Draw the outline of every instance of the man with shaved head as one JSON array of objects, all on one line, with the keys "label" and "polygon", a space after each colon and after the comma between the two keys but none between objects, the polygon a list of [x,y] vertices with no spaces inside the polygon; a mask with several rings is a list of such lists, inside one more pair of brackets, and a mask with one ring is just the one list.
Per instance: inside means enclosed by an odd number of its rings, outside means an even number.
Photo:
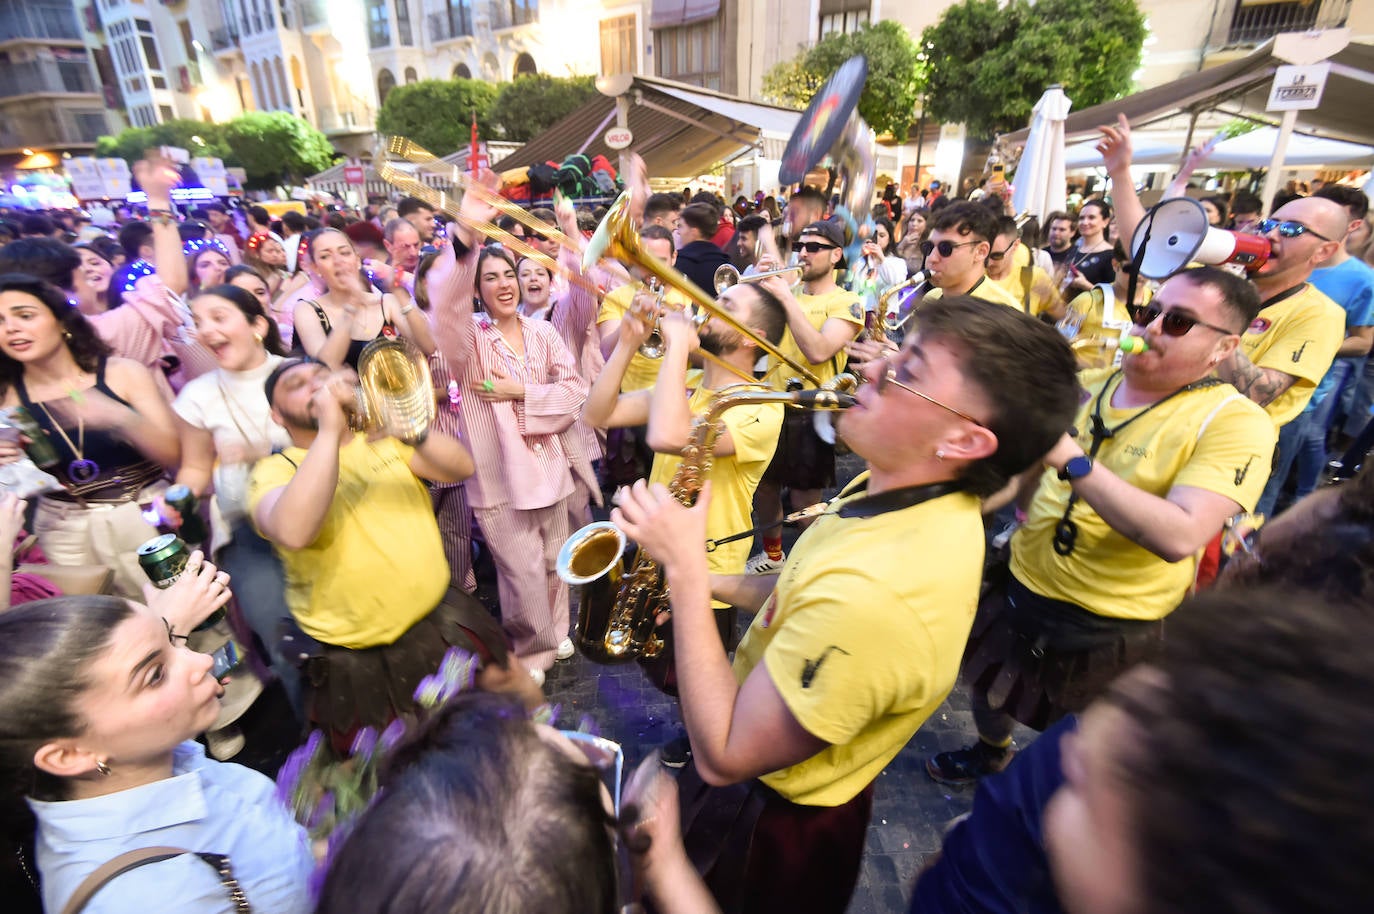
[{"label": "man with shaved head", "polygon": [[1289,201],[1255,227],[1271,241],[1272,256],[1252,277],[1264,306],[1242,338],[1242,345],[1217,366],[1217,374],[1266,410],[1280,428],[1278,452],[1271,480],[1257,508],[1260,513],[1271,514],[1285,479],[1304,438],[1308,417],[1303,411],[1345,339],[1345,311],[1308,281],[1314,269],[1329,260],[1343,244],[1349,218],[1343,207],[1328,199],[1309,197]]}]

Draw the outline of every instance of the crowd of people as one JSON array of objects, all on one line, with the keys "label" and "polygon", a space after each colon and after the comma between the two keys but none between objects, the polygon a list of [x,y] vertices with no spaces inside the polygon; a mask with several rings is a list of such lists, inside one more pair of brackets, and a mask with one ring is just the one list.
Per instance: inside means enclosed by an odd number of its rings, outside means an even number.
[{"label": "crowd of people", "polygon": [[[149,202],[111,233],[66,214],[24,216],[0,249],[1,536],[13,542],[0,622],[0,807],[16,911],[490,911],[845,912],[859,879],[877,778],[962,680],[972,700],[977,739],[926,761],[930,779],[976,790],[973,806],[914,884],[911,911],[1126,913],[1356,911],[1369,892],[1370,701],[1372,474],[1321,488],[1328,461],[1367,433],[1373,388],[1374,272],[1368,265],[1368,199],[1337,184],[1263,208],[1244,194],[1202,200],[1210,222],[1268,238],[1269,258],[1250,273],[1191,263],[1157,284],[1141,277],[1125,247],[1146,215],[1131,180],[1130,128],[1122,119],[1098,143],[1112,188],[1034,223],[1009,213],[1002,173],[962,197],[886,187],[857,239],[817,187],[726,204],[710,193],[654,193],[637,157],[625,168],[628,216],[644,258],[582,265],[598,220],[566,201],[522,215],[498,204],[499,177],[483,171],[452,213],[422,198],[319,218],[216,205],[185,215],[171,204],[177,169],[152,157],[135,168]],[[573,656],[578,599],[559,554],[572,534],[605,512],[648,564],[616,599],[653,589],[644,675],[676,699],[682,730],[622,783],[623,755],[614,744],[547,725],[545,674]],[[230,761],[246,747],[235,721],[267,689],[284,697],[275,713],[339,764],[397,726],[370,805],[324,849],[263,775]],[[418,428],[377,421],[377,388],[398,396],[418,377],[435,413]],[[432,711],[419,698],[455,648],[474,663],[470,687]],[[150,587],[150,558],[179,534],[185,568]],[[836,472],[837,440],[864,465],[852,480]],[[474,562],[493,568],[495,600],[478,593]],[[843,408],[831,424],[789,402]],[[106,573],[87,588],[72,573],[94,567]],[[787,554],[782,524],[803,528]],[[1018,748],[1016,723],[1041,734]]]}]

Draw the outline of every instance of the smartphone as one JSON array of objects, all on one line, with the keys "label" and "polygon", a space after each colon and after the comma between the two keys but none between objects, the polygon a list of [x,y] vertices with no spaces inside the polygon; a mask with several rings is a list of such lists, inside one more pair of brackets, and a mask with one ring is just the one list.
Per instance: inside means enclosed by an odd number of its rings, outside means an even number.
[{"label": "smartphone", "polygon": [[1004,165],[999,163],[993,165],[991,170],[994,175],[1003,175],[1005,171]]},{"label": "smartphone", "polygon": [[212,653],[213,664],[212,669],[212,674],[215,679],[221,679],[238,667],[243,659],[236,643],[231,640]]}]

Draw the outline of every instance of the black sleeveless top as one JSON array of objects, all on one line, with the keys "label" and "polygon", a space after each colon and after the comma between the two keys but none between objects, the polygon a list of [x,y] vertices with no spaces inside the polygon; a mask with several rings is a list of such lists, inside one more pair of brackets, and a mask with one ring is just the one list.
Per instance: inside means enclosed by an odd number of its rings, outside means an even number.
[{"label": "black sleeveless top", "polygon": [[[99,488],[118,479],[120,484],[127,483],[131,468],[136,471],[133,475],[141,478],[150,461],[137,449],[108,430],[85,426],[83,457],[99,466],[99,475],[94,480],[76,481],[68,476],[68,465],[80,458],[54,426],[56,415],[30,399],[21,374],[16,383],[16,391],[24,407],[43,431],[59,455],[59,464],[50,470],[67,488]],[[94,390],[125,406],[131,405],[112,390],[105,381],[107,358],[101,357],[98,362]],[[73,444],[82,448],[80,427],[63,427],[63,431]],[[148,481],[160,475],[159,466]]]},{"label": "black sleeveless top", "polygon": [[[397,336],[396,328],[386,315],[384,305],[379,299],[379,306],[382,310],[383,325],[376,337],[366,340],[351,339],[343,362],[357,371],[360,357],[365,347],[376,339],[391,338]],[[326,312],[317,300],[304,300],[314,310],[327,337],[332,331],[332,325]],[[293,335],[293,342],[291,354],[295,356],[304,356],[305,354],[299,333]]]}]

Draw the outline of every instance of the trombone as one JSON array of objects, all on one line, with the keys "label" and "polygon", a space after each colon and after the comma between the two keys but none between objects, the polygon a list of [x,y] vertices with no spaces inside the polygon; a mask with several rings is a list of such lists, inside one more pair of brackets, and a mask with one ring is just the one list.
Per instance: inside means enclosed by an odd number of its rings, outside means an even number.
[{"label": "trombone", "polygon": [[731,264],[722,264],[715,272],[713,276],[713,286],[718,295],[735,285],[745,283],[754,283],[771,277],[796,272],[800,278],[801,267],[796,265],[774,270],[742,275],[740,271]]},{"label": "trombone", "polygon": [[799,378],[817,388],[822,386],[820,379],[807,367],[792,359],[769,341],[758,336],[728,312],[718,306],[716,301],[689,279],[644,249],[630,221],[629,206],[630,194],[628,190],[614,203],[584,251],[583,266],[587,270],[604,256],[611,256],[628,265],[633,264],[655,277],[666,287],[676,290],[697,307],[697,315],[702,323],[708,318],[715,318],[752,341],[762,350],[793,370]]}]

